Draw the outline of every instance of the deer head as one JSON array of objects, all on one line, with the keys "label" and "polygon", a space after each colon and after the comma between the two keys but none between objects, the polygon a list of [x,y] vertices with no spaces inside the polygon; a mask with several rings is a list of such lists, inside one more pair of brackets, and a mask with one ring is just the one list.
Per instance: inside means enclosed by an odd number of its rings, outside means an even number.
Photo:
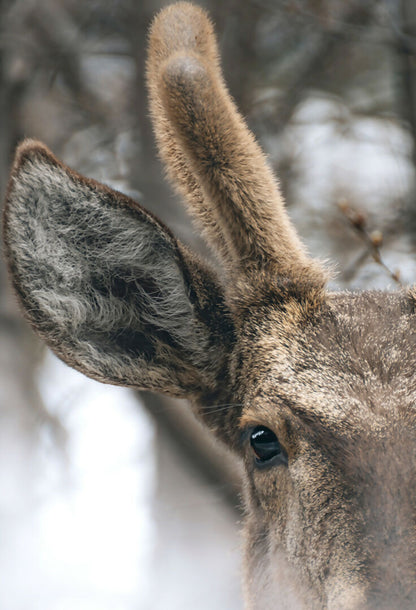
[{"label": "deer head", "polygon": [[147,70],[151,110],[157,142],[169,176],[219,260],[217,273],[179,242],[158,219],[129,198],[67,168],[41,143],[27,140],[18,149],[7,193],[4,221],[6,254],[13,283],[26,318],[55,353],[71,366],[99,381],[156,391],[189,399],[196,416],[244,462],[246,474],[245,583],[248,608],[294,607],[339,609],[416,607],[416,471],[416,324],[414,291],[347,293],[326,290],[327,273],[319,262],[309,257],[287,217],[279,188],[265,158],[230,97],[222,78],[213,28],[204,11],[186,2],[163,9],[151,27]]}]

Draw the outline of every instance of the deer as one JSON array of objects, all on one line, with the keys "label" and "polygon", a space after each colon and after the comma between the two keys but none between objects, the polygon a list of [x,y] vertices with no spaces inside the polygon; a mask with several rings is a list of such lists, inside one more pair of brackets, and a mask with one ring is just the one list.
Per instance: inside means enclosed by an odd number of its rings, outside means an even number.
[{"label": "deer", "polygon": [[213,25],[204,9],[184,1],[164,8],[151,24],[146,68],[151,115],[157,145],[169,179],[182,198],[218,264],[208,263],[178,240],[159,219],[130,198],[65,166],[39,141],[25,140],[17,150],[6,195],[4,214],[4,247],[10,275],[23,314],[44,342],[68,365],[100,382],[147,390],[187,399],[196,418],[244,464],[243,585],[247,609],[296,608],[342,610],[416,607],[416,312],[416,290],[346,292],[328,289],[328,266],[310,256],[291,223],[277,181],[262,150],[240,114],[224,82]]}]

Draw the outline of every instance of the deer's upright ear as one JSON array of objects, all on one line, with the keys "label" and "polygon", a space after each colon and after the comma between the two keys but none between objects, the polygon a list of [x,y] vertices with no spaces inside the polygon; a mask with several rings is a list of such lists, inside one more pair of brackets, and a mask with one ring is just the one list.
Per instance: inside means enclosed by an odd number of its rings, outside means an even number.
[{"label": "deer's upright ear", "polygon": [[28,141],[19,147],[7,194],[4,223],[6,253],[14,285],[27,318],[48,345],[69,365],[100,381],[153,390],[186,397],[215,393],[226,371],[227,353],[233,340],[233,326],[219,284],[212,273],[182,246],[158,220],[132,200],[96,182],[80,176],[56,160],[46,147],[39,143]]}]

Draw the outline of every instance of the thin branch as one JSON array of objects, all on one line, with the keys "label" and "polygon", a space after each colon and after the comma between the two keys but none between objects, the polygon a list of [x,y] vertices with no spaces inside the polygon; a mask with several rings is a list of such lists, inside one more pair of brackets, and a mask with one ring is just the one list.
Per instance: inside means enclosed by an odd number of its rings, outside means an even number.
[{"label": "thin branch", "polygon": [[355,267],[351,266],[347,271],[348,280],[352,278],[355,272],[365,261],[367,257],[371,256],[376,263],[381,266],[394,282],[401,286],[400,274],[400,270],[392,271],[385,262],[381,254],[381,249],[383,242],[383,235],[381,231],[375,230],[370,232],[367,227],[367,218],[363,212],[353,207],[347,202],[343,200],[338,203],[338,208],[354,230],[361,239],[366,248],[364,252],[360,255],[355,263]]}]

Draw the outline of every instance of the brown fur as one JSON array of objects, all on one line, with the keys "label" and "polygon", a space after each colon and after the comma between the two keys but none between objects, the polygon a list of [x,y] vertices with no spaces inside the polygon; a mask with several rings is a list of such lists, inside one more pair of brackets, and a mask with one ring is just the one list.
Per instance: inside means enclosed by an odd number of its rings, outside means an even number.
[{"label": "brown fur", "polygon": [[[171,181],[187,201],[190,210],[223,266],[217,275],[179,242],[162,223],[130,199],[65,167],[40,143],[29,141],[18,148],[6,199],[4,228],[6,252],[13,282],[27,320],[64,361],[95,379],[189,397],[196,415],[244,461],[246,473],[245,584],[248,608],[326,608],[331,609],[416,608],[416,470],[416,349],[415,290],[399,292],[331,293],[325,290],[326,273],[320,264],[308,257],[287,216],[280,192],[264,156],[230,98],[222,78],[212,25],[204,11],[183,1],[160,12],[150,31],[147,69],[151,107],[157,141]],[[250,446],[250,432],[259,425],[274,431],[287,455],[287,462],[259,467]]]}]

